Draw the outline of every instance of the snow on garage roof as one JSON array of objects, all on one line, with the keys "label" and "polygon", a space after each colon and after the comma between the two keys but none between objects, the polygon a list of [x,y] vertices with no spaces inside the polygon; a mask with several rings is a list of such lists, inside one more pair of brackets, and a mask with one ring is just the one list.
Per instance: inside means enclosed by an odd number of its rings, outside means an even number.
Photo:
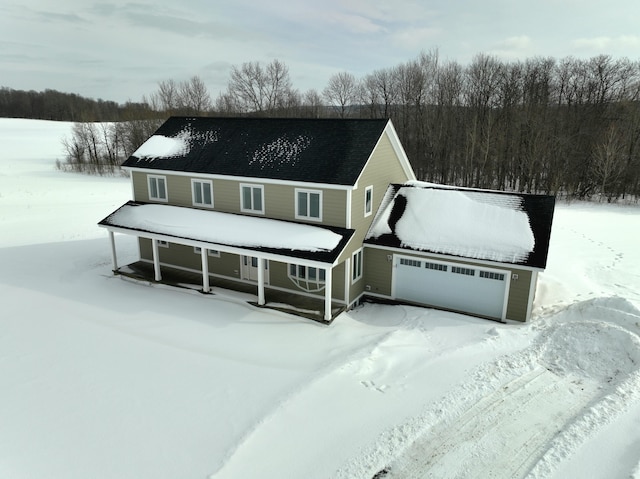
[{"label": "snow on garage roof", "polygon": [[407,184],[390,186],[384,201],[366,237],[366,243],[376,244],[460,257],[545,268],[554,202],[554,197],[446,187],[426,183],[412,182]]},{"label": "snow on garage roof", "polygon": [[325,262],[333,262],[342,250],[353,233],[353,230],[316,226],[266,218],[249,216],[168,205],[142,203],[129,201],[100,222],[99,225],[150,233],[224,246],[224,245]]}]

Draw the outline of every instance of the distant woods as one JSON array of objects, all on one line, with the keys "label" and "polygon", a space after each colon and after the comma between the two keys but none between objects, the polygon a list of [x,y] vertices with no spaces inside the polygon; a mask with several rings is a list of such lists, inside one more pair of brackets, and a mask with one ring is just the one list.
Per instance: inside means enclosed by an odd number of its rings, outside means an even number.
[{"label": "distant woods", "polygon": [[[56,111],[70,112],[68,107],[49,105],[50,118],[82,122],[75,126],[73,138],[65,140],[68,153],[66,168],[82,170],[112,171],[150,135],[164,118],[170,115],[191,115],[297,117],[391,118],[419,179],[462,186],[557,194],[573,198],[599,197],[609,200],[640,196],[640,62],[600,55],[590,59],[562,58],[534,58],[510,63],[481,53],[467,65],[441,60],[436,51],[427,51],[407,63],[374,71],[360,78],[348,72],[334,74],[323,89],[302,92],[294,88],[287,65],[277,60],[265,65],[254,61],[232,67],[226,90],[213,99],[199,76],[184,82],[160,81],[157,90],[137,104],[119,105],[87,99],[86,112],[77,97],[72,118],[52,115]],[[0,116],[24,116],[7,113],[8,98],[23,92],[1,89],[0,94]],[[84,122],[115,122],[106,124]]]}]

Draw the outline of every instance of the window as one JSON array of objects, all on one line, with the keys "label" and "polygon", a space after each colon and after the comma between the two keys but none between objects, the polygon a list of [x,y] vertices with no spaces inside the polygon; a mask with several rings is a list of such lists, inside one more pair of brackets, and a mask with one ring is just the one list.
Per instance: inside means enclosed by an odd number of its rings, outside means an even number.
[{"label": "window", "polygon": [[169,248],[169,242],[161,240],[158,240],[157,243],[159,247]]},{"label": "window", "polygon": [[318,190],[309,190],[295,189],[296,197],[296,206],[295,204],[296,211],[295,215],[296,219],[304,219],[318,221],[322,221],[322,191]]},{"label": "window", "polygon": [[[220,251],[217,250],[207,249],[207,252],[208,256],[215,257],[220,257]],[[201,254],[201,248],[199,247],[194,247],[193,249],[195,254]]]},{"label": "window", "polygon": [[400,258],[400,264],[403,265],[417,267],[421,267],[422,264],[421,261],[417,260],[402,258]]},{"label": "window", "polygon": [[462,267],[452,266],[451,269],[452,273],[473,276],[475,275],[475,270],[467,268]]},{"label": "window", "polygon": [[362,277],[363,270],[362,259],[362,249],[356,251],[352,256],[352,282],[356,282],[358,280]]},{"label": "window", "polygon": [[166,177],[162,176],[148,175],[148,185],[149,199],[156,201],[168,201],[166,185]]},{"label": "window", "polygon": [[446,272],[448,268],[447,265],[436,263],[425,262],[425,267],[428,269]]},{"label": "window", "polygon": [[191,180],[192,190],[192,197],[193,205],[196,206],[213,207],[213,188],[211,180],[193,179]]},{"label": "window", "polygon": [[264,214],[264,193],[262,185],[258,185],[240,184],[241,196],[241,211],[246,212]]},{"label": "window", "polygon": [[480,270],[479,275],[482,278],[491,279],[500,281],[504,281],[505,275],[501,273],[499,273],[487,271]]},{"label": "window", "polygon": [[372,214],[373,208],[373,185],[366,187],[365,191],[364,212],[364,216],[366,217]]},{"label": "window", "polygon": [[294,264],[289,264],[289,278],[301,289],[312,292],[321,290],[325,288],[326,273],[324,269]]}]

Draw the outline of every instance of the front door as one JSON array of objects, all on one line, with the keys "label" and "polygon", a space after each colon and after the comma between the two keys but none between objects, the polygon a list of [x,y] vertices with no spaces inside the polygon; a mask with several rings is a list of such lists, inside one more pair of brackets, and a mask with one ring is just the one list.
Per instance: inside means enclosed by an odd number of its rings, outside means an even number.
[{"label": "front door", "polygon": [[[241,274],[242,279],[247,279],[253,281],[258,281],[258,267],[259,261],[257,257],[245,256],[241,256]],[[267,285],[269,282],[269,264],[268,259],[265,263],[264,280]]]}]

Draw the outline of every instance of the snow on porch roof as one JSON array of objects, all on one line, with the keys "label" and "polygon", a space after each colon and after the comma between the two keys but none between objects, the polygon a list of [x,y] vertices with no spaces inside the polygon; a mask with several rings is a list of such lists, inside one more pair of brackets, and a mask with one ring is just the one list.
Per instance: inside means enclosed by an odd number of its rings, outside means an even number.
[{"label": "snow on porch roof", "polygon": [[101,226],[118,228],[213,244],[219,246],[227,246],[332,264],[342,251],[353,234],[353,230],[331,227],[310,225],[266,218],[211,211],[177,206],[141,203],[129,201],[97,224]]},{"label": "snow on porch roof", "polygon": [[555,198],[544,195],[528,195],[484,190],[456,188],[417,182],[412,182],[402,185],[391,185],[376,217],[365,239],[367,243],[474,259],[544,268],[546,264]]}]

